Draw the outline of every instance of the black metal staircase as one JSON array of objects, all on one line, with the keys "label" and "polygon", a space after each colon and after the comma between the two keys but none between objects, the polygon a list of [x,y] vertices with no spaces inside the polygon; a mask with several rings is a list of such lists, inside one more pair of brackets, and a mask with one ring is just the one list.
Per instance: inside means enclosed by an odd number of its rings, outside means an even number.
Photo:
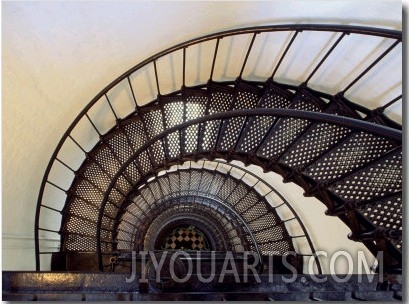
[{"label": "black metal staircase", "polygon": [[[326,206],[328,215],[337,216],[351,229],[350,239],[362,242],[376,256],[380,250],[384,255],[384,271],[390,274],[402,272],[402,143],[401,126],[386,115],[388,108],[402,99],[401,95],[372,110],[346,99],[347,92],[395,49],[401,47],[401,33],[396,31],[347,26],[311,25],[282,25],[232,30],[195,39],[168,49],[146,60],[119,77],[92,100],[69,128],[58,145],[47,168],[39,195],[36,219],[36,247],[37,269],[41,271],[40,256],[53,254],[41,249],[39,234],[61,237],[60,253],[54,253],[54,261],[64,259],[62,270],[127,272],[130,265],[113,267],[109,259],[136,250],[157,250],[161,240],[174,228],[192,223],[207,235],[212,250],[241,252],[252,249],[262,257],[270,255],[284,255],[294,250],[301,259],[314,255],[315,249],[302,221],[288,202],[265,180],[230,161],[238,161],[246,165],[255,165],[281,175],[285,182],[293,182],[302,187],[306,196],[314,196]],[[337,95],[315,90],[308,85],[342,42],[355,35],[362,37],[378,37],[390,45],[342,90]],[[282,67],[292,46],[306,32],[332,34],[330,47],[325,49],[304,81],[296,85],[276,80],[276,72]],[[252,79],[247,72],[258,36],[286,32],[289,38],[279,54],[271,74],[263,80]],[[232,81],[227,78],[215,79],[216,72],[224,68],[218,56],[221,39],[233,39],[239,36],[248,36],[249,42],[238,65],[242,68]],[[211,42],[215,44],[208,82],[188,86],[189,48]],[[180,57],[181,89],[172,89],[175,83],[161,80],[160,68],[161,59]],[[147,80],[156,90],[157,97],[145,105],[136,98],[140,89],[136,81],[145,71]],[[77,255],[91,256],[91,260],[72,264],[66,262]],[[132,102],[133,106],[120,106],[121,98]],[[270,200],[269,194],[279,197],[279,201]],[[316,258],[317,273],[322,271]],[[280,208],[286,208],[289,212],[280,212]]]}]

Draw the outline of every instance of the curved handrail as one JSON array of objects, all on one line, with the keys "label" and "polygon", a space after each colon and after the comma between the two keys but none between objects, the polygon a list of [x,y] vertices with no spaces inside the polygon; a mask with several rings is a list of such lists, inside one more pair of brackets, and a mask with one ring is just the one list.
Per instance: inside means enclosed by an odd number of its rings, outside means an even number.
[{"label": "curved handrail", "polygon": [[[241,175],[238,180],[241,181],[247,175],[251,176],[258,181],[250,188],[254,188],[256,184],[261,183],[270,190],[267,193],[263,195],[259,193],[263,198],[272,193],[273,193],[279,197],[282,203],[278,204],[278,206],[270,206],[274,209],[281,207],[283,204],[288,207],[291,212],[293,217],[292,219],[297,221],[301,228],[303,235],[306,239],[311,251],[311,255],[308,256],[314,256],[317,265],[318,273],[322,275],[322,268],[319,260],[315,254],[315,249],[309,234],[307,233],[307,229],[295,210],[278,190],[259,177],[259,176],[248,170],[232,163],[222,160],[216,159],[209,162],[213,163],[222,164],[230,167],[228,174],[233,168],[239,171]],[[147,185],[154,181],[150,181],[145,183],[135,185],[135,188],[139,190],[143,188],[149,186]],[[183,167],[179,170],[191,170],[192,168],[192,161],[186,161],[190,163],[188,168]],[[260,251],[258,247],[257,243],[252,235],[251,236],[259,254],[260,258],[261,256]],[[251,230],[244,220],[243,222],[248,231],[252,231]],[[206,160],[202,163],[201,169],[204,169],[205,167]],[[230,209],[232,208],[223,202],[221,202],[225,207]],[[300,237],[300,235],[294,236],[289,235],[291,239]],[[160,175],[160,179],[161,178],[166,175],[172,172],[168,172],[163,175]],[[239,217],[242,217],[232,209],[235,214]],[[221,172],[217,170],[218,164],[214,170],[219,172]],[[160,200],[166,200],[166,196],[162,198]],[[99,261],[101,267],[103,261]],[[200,194],[204,197],[205,193]],[[206,168],[206,170],[211,170],[210,168]],[[198,169],[198,167],[193,169]]]},{"label": "curved handrail", "polygon": [[[213,197],[206,196],[202,193],[197,193],[199,194],[194,197],[200,198],[204,198],[209,199],[209,198],[215,201],[222,206],[231,212],[236,218],[240,219],[246,230],[250,232],[249,235],[256,249],[256,252],[261,260],[262,255],[261,254],[259,247],[255,238],[251,231],[250,227],[248,226],[246,222],[240,214],[230,206],[224,202],[217,200]],[[168,196],[164,196],[156,203],[161,203],[161,202],[174,197]],[[102,265],[102,259],[99,259],[100,268]]]},{"label": "curved handrail", "polygon": [[[104,194],[99,210],[97,227],[101,227],[103,216],[103,212],[108,201],[111,191],[114,187],[116,182],[130,164],[142,153],[150,147],[156,142],[162,139],[171,133],[188,128],[189,126],[196,125],[209,121],[220,120],[236,117],[268,116],[281,117],[288,117],[302,119],[307,119],[311,121],[327,123],[333,124],[365,132],[376,135],[388,134],[390,138],[398,141],[402,141],[402,132],[398,130],[380,125],[347,117],[330,115],[330,114],[297,110],[289,109],[248,109],[244,110],[238,110],[218,113],[200,117],[196,119],[188,121],[168,129],[161,133],[153,137],[145,143],[129,157],[127,161],[123,163],[117,173],[112,177],[108,187]],[[97,229],[96,237],[97,241],[97,249],[99,260],[102,256],[101,245],[101,231]]]},{"label": "curved handrail", "polygon": [[264,180],[258,179],[258,176],[252,172],[244,168],[242,168],[234,164],[219,160],[215,160],[215,162],[224,163],[222,164],[227,164],[248,174],[254,177],[259,181],[260,181],[280,198],[297,218],[301,228],[304,234],[311,249],[317,264],[318,272],[320,274],[322,274],[322,269],[317,255],[314,255],[315,251],[315,248],[313,244],[305,226],[303,222],[300,220],[298,215],[292,206],[287,201],[280,192],[279,193],[276,189],[266,182]]},{"label": "curved handrail", "polygon": [[[36,269],[39,270],[39,234],[38,232],[41,206],[43,197],[43,193],[52,167],[63,145],[74,129],[82,118],[87,115],[88,111],[110,90],[122,81],[127,79],[134,98],[136,108],[138,108],[131,83],[129,77],[134,73],[150,63],[156,64],[156,60],[174,52],[180,50],[184,50],[190,46],[215,39],[219,40],[225,37],[236,35],[253,33],[255,35],[264,32],[272,32],[293,31],[297,33],[305,31],[338,32],[346,34],[355,34],[384,37],[394,39],[398,42],[402,41],[402,36],[401,32],[393,30],[367,27],[340,25],[314,24],[285,24],[283,25],[260,26],[229,30],[217,33],[210,34],[175,45],[150,57],[136,65],[118,77],[108,85],[90,101],[74,120],[63,135],[56,147],[46,168],[44,176],[40,187],[35,218],[35,241],[36,263]],[[184,61],[183,72],[185,68],[185,63]]]}]

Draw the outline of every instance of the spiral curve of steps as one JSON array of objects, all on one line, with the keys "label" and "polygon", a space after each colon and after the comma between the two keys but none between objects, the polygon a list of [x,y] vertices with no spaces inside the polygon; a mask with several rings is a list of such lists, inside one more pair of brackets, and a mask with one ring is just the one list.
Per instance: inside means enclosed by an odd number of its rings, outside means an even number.
[{"label": "spiral curve of steps", "polygon": [[[61,236],[61,252],[93,252],[97,255],[99,271],[106,271],[104,256],[155,247],[155,238],[159,237],[160,223],[175,228],[187,218],[198,225],[211,236],[213,250],[256,251],[261,255],[282,254],[294,250],[301,255],[313,255],[314,249],[300,219],[285,199],[273,187],[266,191],[256,185],[269,184],[230,162],[259,166],[266,172],[272,171],[281,175],[285,182],[293,182],[303,188],[305,196],[314,196],[327,207],[327,215],[338,216],[351,230],[350,239],[362,242],[375,256],[380,251],[384,252],[385,268],[391,272],[401,272],[402,262],[402,126],[384,114],[388,107],[402,99],[401,95],[382,107],[369,109],[346,98],[346,91],[364,76],[396,47],[401,45],[401,33],[393,31],[343,26],[294,25],[251,28],[209,35],[171,48],[145,61],[120,77],[105,89],[86,107],[61,140],[47,169],[40,192],[36,218],[36,257],[39,270],[41,251],[38,237],[41,232]],[[333,94],[311,88],[307,83],[347,36],[379,37],[390,42],[388,48],[344,90]],[[294,85],[278,81],[274,77],[294,42],[306,31],[333,34],[332,43],[315,63],[316,68],[304,82]],[[283,32],[289,36],[278,55],[273,73],[264,79],[252,79],[245,73],[254,52],[253,46],[258,36]],[[215,79],[222,39],[246,36],[248,41],[235,79]],[[205,83],[188,85],[188,49],[210,41],[214,48],[209,60],[210,77]],[[168,92],[160,86],[164,83],[158,68],[160,58],[180,54],[181,88]],[[149,66],[157,97],[144,104],[138,104],[135,73]],[[133,104],[133,110],[125,111],[114,98],[120,99],[122,91],[112,93],[120,84]],[[45,219],[55,218],[54,229],[47,225]],[[279,210],[282,205],[291,213],[286,215]],[[162,221],[154,221],[162,214],[167,214]],[[83,157],[73,156],[74,149]],[[112,118],[100,118],[109,114]]]}]

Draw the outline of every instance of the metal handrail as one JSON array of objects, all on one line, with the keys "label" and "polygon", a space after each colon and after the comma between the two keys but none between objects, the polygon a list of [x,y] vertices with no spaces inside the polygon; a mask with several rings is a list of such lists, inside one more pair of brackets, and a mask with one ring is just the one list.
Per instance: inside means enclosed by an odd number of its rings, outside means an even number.
[{"label": "metal handrail", "polygon": [[[252,172],[244,168],[242,168],[234,164],[219,160],[215,160],[215,162],[217,162],[230,165],[231,166],[248,174],[256,178],[260,181],[279,197],[281,199],[294,215],[297,219],[311,249],[314,256],[315,250],[315,248],[304,224],[292,206],[287,201],[280,192],[279,192],[273,187],[269,184],[263,180],[258,178],[258,176]],[[316,261],[319,274],[322,274],[322,270],[321,265],[317,256],[315,254],[315,259]]]},{"label": "metal handrail", "polygon": [[[276,206],[271,206],[274,210],[284,205],[289,208],[293,217],[289,220],[296,220],[304,234],[300,235],[294,236],[289,235],[289,238],[293,239],[294,238],[305,237],[312,254],[303,254],[307,256],[314,256],[318,270],[318,274],[322,274],[322,268],[319,260],[315,254],[315,248],[304,224],[294,209],[283,196],[280,192],[258,176],[252,172],[246,169],[231,163],[221,160],[216,159],[209,162],[230,166],[229,173],[233,167],[240,172],[241,176],[239,181],[243,180],[244,176],[248,175],[253,177],[257,180],[256,184],[261,183],[270,190],[265,194],[257,193],[264,198],[270,194],[273,193],[279,197],[282,203],[281,203]],[[197,192],[197,196],[206,198],[209,197],[216,200],[235,214],[241,218],[241,215],[235,211],[223,201],[217,200],[217,197],[207,196],[205,192]],[[148,185],[154,181],[145,182],[141,180],[142,184],[136,184],[135,188],[139,190],[150,187]],[[188,168],[183,167],[178,170],[184,171],[188,171],[192,169],[200,169],[191,166],[192,161],[188,161],[191,163]],[[261,259],[261,254],[256,241],[252,235],[250,235],[256,247],[256,250]],[[173,197],[174,193],[173,193],[163,197],[158,201],[166,201],[169,197]],[[162,178],[174,172],[171,171],[159,176]],[[244,220],[243,222],[248,231],[252,231],[251,230]],[[203,170],[206,162],[205,159],[201,168]],[[212,169],[206,167],[206,170],[213,171]],[[252,186],[248,185],[249,187],[254,189],[255,185]],[[102,261],[100,258],[99,262],[102,267]],[[129,203],[123,208],[126,209]],[[221,172],[216,169],[214,171]]]},{"label": "metal handrail", "polygon": [[[197,118],[183,123],[174,127],[167,129],[163,132],[153,137],[145,143],[124,162],[119,170],[111,179],[110,183],[105,192],[99,211],[97,227],[101,227],[103,216],[103,212],[110,196],[110,192],[114,187],[116,182],[130,164],[142,153],[148,149],[156,142],[162,139],[168,135],[179,130],[185,129],[193,125],[197,125],[205,122],[210,121],[239,117],[269,116],[280,117],[288,117],[302,119],[306,119],[310,121],[328,123],[353,129],[366,132],[374,135],[387,134],[393,139],[397,141],[402,141],[402,131],[368,122],[341,116],[337,116],[323,113],[304,111],[289,109],[244,109],[218,113]],[[98,256],[101,257],[101,232],[97,228],[97,246]]]},{"label": "metal handrail", "polygon": [[[295,219],[300,226],[304,234],[301,236],[306,237],[307,241],[312,253],[311,256],[314,256],[315,249],[313,245],[310,237],[306,230],[305,226],[292,206],[288,202],[279,191],[260,178],[259,176],[248,170],[231,163],[217,159],[210,162],[217,163],[229,166],[231,172],[231,168],[234,168],[239,171],[242,175],[239,180],[241,181],[244,177],[246,175],[252,176],[257,180],[256,184],[260,182],[269,189],[268,193],[263,195],[256,190],[259,195],[265,198],[269,194],[273,193],[279,197],[282,202],[277,206],[270,206],[274,209],[280,208],[283,205],[287,206],[291,212],[294,217],[291,219]],[[148,185],[153,181],[145,182],[141,180],[142,184],[136,184],[135,187],[139,191],[144,188],[148,187]],[[319,274],[321,274],[322,270],[321,266],[317,257],[315,257],[318,269]],[[188,168],[184,168],[178,169],[182,171],[185,170],[189,171],[191,169],[198,169],[191,166],[191,160]],[[227,208],[232,209],[224,202],[219,202]],[[159,177],[161,178],[173,172],[173,171],[164,174]],[[261,256],[256,242],[253,240],[260,256]],[[245,222],[244,224],[249,231],[252,231]],[[205,192],[198,195],[205,197]],[[160,201],[168,199],[165,197],[161,198]],[[290,239],[295,238],[294,236],[289,235]],[[206,161],[204,161],[202,168],[203,170]],[[251,188],[255,189],[254,186],[247,185]],[[212,171],[209,167],[205,169]],[[219,172],[216,167],[214,170]],[[237,212],[237,214],[240,218],[241,216]],[[216,197],[212,197],[213,199],[217,199]],[[232,212],[236,214],[235,210]]]},{"label": "metal handrail", "polygon": [[[250,238],[251,238],[254,245],[257,253],[260,258],[260,260],[262,256],[260,250],[256,241],[252,233],[250,228],[240,214],[230,206],[225,203],[218,200],[214,197],[210,196],[206,196],[205,193],[199,193],[198,195],[194,194],[196,198],[201,198],[210,199],[220,204],[230,212],[236,217],[242,221],[242,223],[246,229],[246,230],[250,232]],[[173,198],[170,196],[165,196],[160,199],[158,203],[163,202]],[[191,195],[184,195],[180,196],[177,197],[181,198],[186,197],[191,197]],[[102,265],[102,261],[103,260],[99,259],[100,265]]]},{"label": "metal handrail", "polygon": [[[394,30],[355,26],[341,25],[311,24],[287,24],[285,25],[261,26],[238,29],[234,29],[207,35],[178,44],[154,55],[136,65],[118,77],[108,85],[90,101],[74,120],[63,135],[56,147],[46,168],[44,176],[40,187],[35,218],[35,242],[36,264],[36,269],[40,271],[39,246],[39,228],[40,213],[42,205],[43,195],[48,178],[53,165],[63,145],[68,138],[72,138],[71,133],[83,117],[87,116],[88,111],[103,97],[113,88],[122,81],[127,79],[134,99],[136,108],[138,107],[129,77],[135,72],[151,63],[156,64],[156,60],[161,58],[176,51],[183,50],[184,55],[186,48],[204,42],[217,39],[217,41],[225,37],[246,34],[254,34],[253,39],[258,33],[269,32],[275,32],[292,31],[296,33],[307,31],[334,32],[339,32],[345,34],[356,34],[383,37],[396,40],[395,45],[402,40],[402,33]],[[391,136],[394,138],[399,138],[399,134],[381,128],[375,128],[384,136]],[[183,71],[185,71],[185,56],[183,62]],[[318,115],[316,121],[320,121]],[[157,82],[159,95],[159,85]],[[366,128],[363,124],[361,127]],[[157,78],[156,70],[155,68],[155,73]],[[185,79],[185,74],[182,78]],[[387,131],[387,133],[382,132]]]}]

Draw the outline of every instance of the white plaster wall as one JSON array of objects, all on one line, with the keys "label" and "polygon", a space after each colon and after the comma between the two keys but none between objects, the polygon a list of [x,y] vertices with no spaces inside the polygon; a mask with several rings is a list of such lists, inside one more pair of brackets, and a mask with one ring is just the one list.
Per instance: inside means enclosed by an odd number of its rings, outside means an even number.
[{"label": "white plaster wall", "polygon": [[[34,270],[34,217],[36,202],[41,180],[47,164],[57,143],[68,126],[86,104],[106,85],[123,72],[154,53],[180,42],[205,34],[237,27],[283,23],[330,23],[353,24],[401,29],[401,2],[373,0],[363,1],[314,0],[300,1],[209,1],[175,2],[171,1],[87,2],[2,2],[2,196],[3,270]],[[52,248],[57,243],[52,240],[46,240]]]}]

